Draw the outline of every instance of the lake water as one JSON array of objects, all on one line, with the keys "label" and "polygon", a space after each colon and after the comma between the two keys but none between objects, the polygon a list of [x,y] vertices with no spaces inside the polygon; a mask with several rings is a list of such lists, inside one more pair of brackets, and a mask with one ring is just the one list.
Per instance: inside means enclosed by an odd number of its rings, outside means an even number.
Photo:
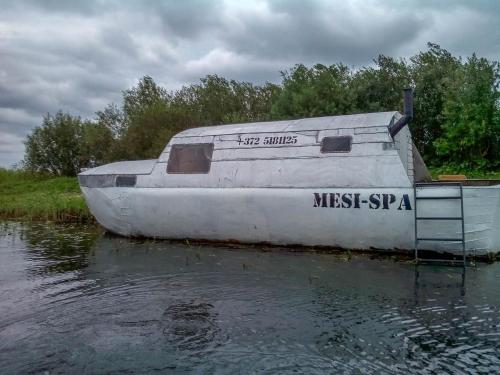
[{"label": "lake water", "polygon": [[282,250],[264,251],[257,248],[228,249],[162,241],[135,241],[101,234],[93,228],[39,224],[0,223],[0,374],[115,373],[319,373],[375,374],[388,373],[500,373],[500,262],[468,269],[464,278],[460,268],[421,266],[417,275],[414,265],[386,258],[291,252]]}]

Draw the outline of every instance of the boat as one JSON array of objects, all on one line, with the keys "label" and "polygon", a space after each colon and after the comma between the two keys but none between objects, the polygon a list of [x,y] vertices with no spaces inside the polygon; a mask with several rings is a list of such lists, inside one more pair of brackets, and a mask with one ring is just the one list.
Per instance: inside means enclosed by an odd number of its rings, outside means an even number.
[{"label": "boat", "polygon": [[117,162],[86,170],[79,174],[78,179],[90,211],[105,229],[122,236],[285,245],[316,246],[347,249],[397,251],[414,250],[417,244],[422,249],[441,252],[472,251],[485,254],[494,253],[500,249],[500,184],[446,183],[432,181],[426,166],[413,142],[408,125],[413,117],[411,90],[405,90],[405,109],[403,114],[396,111],[202,127],[185,130],[173,136],[157,159]]}]

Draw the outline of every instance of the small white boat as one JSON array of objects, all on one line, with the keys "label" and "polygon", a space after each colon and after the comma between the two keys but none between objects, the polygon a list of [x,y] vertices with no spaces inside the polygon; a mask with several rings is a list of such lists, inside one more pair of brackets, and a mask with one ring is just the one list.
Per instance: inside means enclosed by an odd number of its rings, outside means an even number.
[{"label": "small white boat", "polygon": [[109,231],[126,236],[140,236],[171,239],[188,239],[314,246],[355,249],[413,250],[418,237],[420,249],[440,251],[461,251],[464,243],[466,250],[484,254],[500,250],[500,186],[467,186],[430,183],[421,186],[417,183],[430,180],[429,173],[413,142],[407,125],[412,116],[410,93],[405,99],[406,107],[404,116],[397,112],[374,113],[194,128],[182,132],[173,137],[157,160],[118,162],[87,170],[79,174],[79,181],[90,210],[100,224]]}]

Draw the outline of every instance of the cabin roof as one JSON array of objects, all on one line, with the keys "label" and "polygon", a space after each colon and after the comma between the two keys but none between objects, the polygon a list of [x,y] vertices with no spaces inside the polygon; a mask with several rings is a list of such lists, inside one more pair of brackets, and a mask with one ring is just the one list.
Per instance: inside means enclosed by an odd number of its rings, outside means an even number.
[{"label": "cabin roof", "polygon": [[177,134],[174,138],[208,136],[213,136],[231,134],[235,134],[269,132],[290,132],[297,131],[318,130],[352,128],[359,128],[379,126],[388,126],[393,120],[395,116],[400,116],[399,112],[393,111],[389,112],[382,112],[335,116],[330,116],[279,121],[246,123],[203,127],[188,129]]},{"label": "cabin roof", "polygon": [[80,173],[80,175],[104,175],[127,174],[149,174],[152,170],[158,159],[149,159],[147,160],[121,161],[108,164],[89,169]]}]

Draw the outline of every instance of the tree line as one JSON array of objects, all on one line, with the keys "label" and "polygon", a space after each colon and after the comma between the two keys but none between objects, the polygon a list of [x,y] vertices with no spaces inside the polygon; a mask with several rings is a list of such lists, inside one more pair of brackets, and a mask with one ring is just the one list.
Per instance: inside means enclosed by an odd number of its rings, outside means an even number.
[{"label": "tree line", "polygon": [[80,169],[119,160],[156,158],[172,136],[187,128],[222,124],[383,111],[402,110],[402,90],[406,87],[414,88],[414,118],[411,128],[414,140],[424,159],[430,166],[445,166],[459,170],[497,170],[500,166],[500,63],[473,55],[466,58],[458,57],[437,45],[429,43],[427,50],[406,59],[379,55],[372,66],[355,69],[341,63],[328,66],[319,64],[309,67],[299,63],[281,74],[281,84],[266,83],[261,85],[231,80],[215,75],[209,75],[197,82],[172,92],[160,86],[149,76],[142,77],[136,86],[122,92],[122,104],[110,104],[96,114],[95,119],[84,119],[60,111],[53,115],[47,114],[25,141],[26,149],[23,165],[28,170],[71,176],[77,174]]}]

